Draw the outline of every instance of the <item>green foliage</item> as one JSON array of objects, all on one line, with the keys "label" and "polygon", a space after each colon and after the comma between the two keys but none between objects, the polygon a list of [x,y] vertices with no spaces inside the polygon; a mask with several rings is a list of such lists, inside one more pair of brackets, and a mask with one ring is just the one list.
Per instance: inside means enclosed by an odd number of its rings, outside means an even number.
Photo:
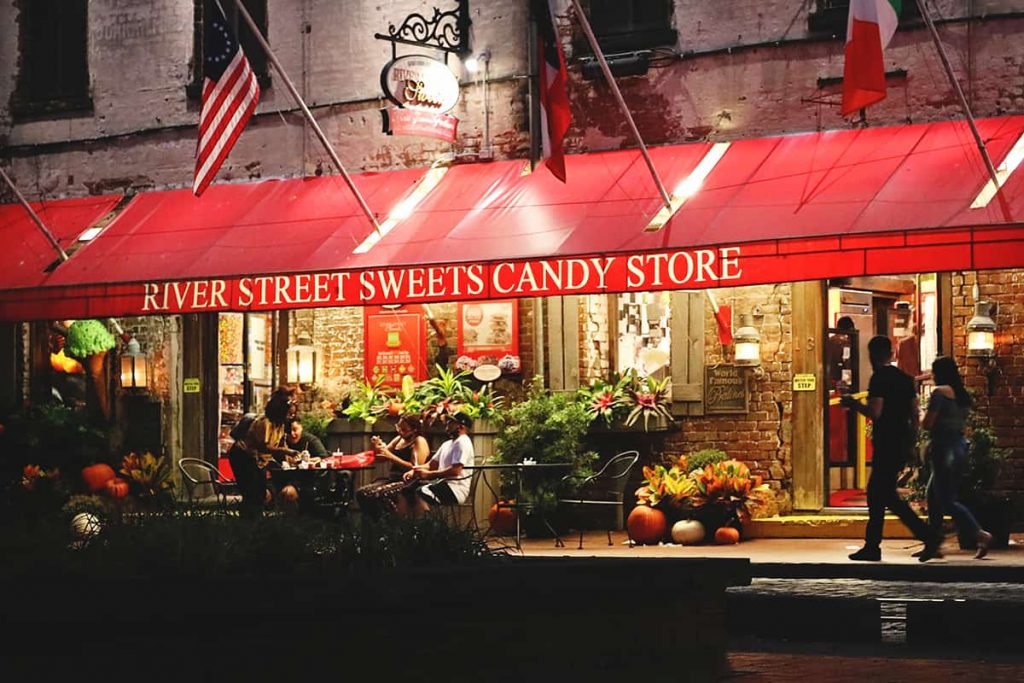
[{"label": "green foliage", "polygon": [[966,423],[968,443],[967,463],[960,480],[960,498],[965,501],[976,501],[983,492],[991,491],[997,482],[1001,466],[1009,454],[1008,450],[997,447],[997,438],[995,432],[977,412],[971,410]]},{"label": "green foliage", "polygon": [[305,412],[300,416],[299,421],[302,425],[304,433],[313,435],[323,442],[327,437],[327,427],[333,418],[331,413],[322,409],[318,409],[313,411]]},{"label": "green foliage", "polygon": [[[563,474],[580,480],[593,473],[592,466],[598,456],[593,452],[584,450],[584,439],[592,420],[584,404],[565,394],[553,394],[544,388],[540,377],[534,379],[528,399],[500,412],[504,428],[495,440],[495,447],[500,463],[517,463],[529,458],[539,463],[569,463],[569,467]],[[519,502],[541,507],[545,511],[555,507],[559,477],[548,474],[528,477],[523,482],[525,500]],[[511,481],[505,481],[507,493]]]},{"label": "green foliage", "polygon": [[384,412],[387,396],[383,391],[383,379],[379,378],[375,383],[363,382],[349,395],[349,404],[342,412],[344,416],[352,420],[362,420],[368,425],[374,424],[380,415]]},{"label": "green foliage", "polygon": [[709,465],[713,465],[727,460],[728,456],[725,452],[717,449],[703,449],[687,455],[687,466],[691,472],[698,469],[703,470]]},{"label": "green foliage", "polygon": [[103,527],[96,541],[76,549],[66,518],[57,515],[31,527],[22,524],[0,527],[0,576],[9,578],[36,575],[99,577],[106,579],[140,576],[165,577],[302,577],[319,578],[372,573],[395,568],[465,565],[496,561],[505,555],[492,549],[472,530],[449,524],[436,515],[414,520],[385,519],[379,522],[364,520],[358,524],[297,516],[280,516],[246,519],[215,513],[179,511],[150,514],[110,515],[81,501],[74,511],[87,511],[101,517]]},{"label": "green foliage", "polygon": [[120,472],[128,481],[132,493],[140,497],[153,499],[163,497],[173,492],[173,484],[170,465],[165,456],[156,456],[148,452],[140,456],[134,453],[130,453],[124,457]]},{"label": "green foliage", "polygon": [[104,324],[96,320],[78,320],[71,324],[66,338],[65,351],[66,355],[80,359],[84,359],[94,354],[112,349],[116,343],[114,336],[109,332]]}]

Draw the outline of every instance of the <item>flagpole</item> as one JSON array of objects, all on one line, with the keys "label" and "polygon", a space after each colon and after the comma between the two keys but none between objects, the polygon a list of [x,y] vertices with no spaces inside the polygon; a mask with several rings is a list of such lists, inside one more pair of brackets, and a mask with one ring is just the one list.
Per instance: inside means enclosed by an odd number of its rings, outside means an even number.
[{"label": "flagpole", "polygon": [[3,169],[0,166],[0,173],[6,183],[14,193],[18,200],[42,233],[59,255],[61,262],[68,260],[69,256],[60,245],[51,232],[39,217]]},{"label": "flagpole", "polygon": [[613,76],[588,20],[580,5],[578,0],[571,0],[576,16],[598,61],[605,78],[612,91],[615,98],[627,121],[661,197],[664,207],[670,211],[672,210],[670,198],[657,172],[643,140]]},{"label": "flagpole", "polygon": [[303,114],[308,121],[336,167],[351,190],[362,210],[373,226],[377,233],[384,237],[380,224],[346,170],[336,152],[312,114],[291,80],[286,73],[256,24],[243,4],[241,0],[234,0],[234,4],[280,76],[284,82],[289,92],[300,108]]},{"label": "flagpole", "polygon": [[958,98],[981,156],[996,190],[1000,188],[1001,184],[998,178],[996,169],[989,155],[985,144],[981,137],[976,125],[972,112],[961,87],[955,76],[950,62],[941,41],[929,11],[925,0],[916,0],[921,14],[928,28],[948,78]]}]

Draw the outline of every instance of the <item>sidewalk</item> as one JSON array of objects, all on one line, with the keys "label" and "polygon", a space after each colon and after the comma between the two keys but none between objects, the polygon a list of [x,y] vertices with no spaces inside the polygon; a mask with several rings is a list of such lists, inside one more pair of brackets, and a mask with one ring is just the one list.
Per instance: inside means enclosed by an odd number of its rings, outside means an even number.
[{"label": "sidewalk", "polygon": [[855,539],[753,539],[729,546],[708,545],[686,546],[671,544],[629,547],[626,532],[612,532],[613,545],[609,546],[604,532],[588,532],[584,537],[583,550],[577,550],[579,535],[566,535],[564,548],[555,548],[553,539],[523,539],[522,550],[524,556],[579,558],[584,557],[627,557],[750,558],[754,577],[795,578],[857,578],[881,580],[1024,582],[1024,535],[1015,534],[1008,549],[991,551],[986,559],[975,560],[973,551],[959,550],[955,538],[949,538],[943,547],[944,559],[921,563],[910,555],[922,546],[909,538],[883,541],[881,562],[852,562],[846,556],[862,544]]}]

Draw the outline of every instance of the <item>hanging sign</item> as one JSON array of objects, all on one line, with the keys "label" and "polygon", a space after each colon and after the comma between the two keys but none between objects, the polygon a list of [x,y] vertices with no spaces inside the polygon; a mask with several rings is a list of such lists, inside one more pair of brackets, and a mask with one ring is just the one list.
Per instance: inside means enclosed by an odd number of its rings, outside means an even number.
[{"label": "hanging sign", "polygon": [[391,60],[381,72],[381,85],[386,97],[399,108],[382,109],[383,131],[390,135],[406,135],[428,137],[451,142],[455,140],[458,121],[456,117],[446,114],[457,104],[460,94],[459,81],[444,62],[422,55],[408,55]]},{"label": "hanging sign", "polygon": [[459,120],[455,117],[447,114],[423,111],[418,109],[404,109],[392,108],[381,110],[383,121],[383,133],[390,135],[401,135],[426,137],[441,140],[447,142],[455,142]]},{"label": "hanging sign", "polygon": [[748,385],[746,377],[737,366],[730,364],[721,364],[705,367],[705,377],[704,398],[705,412],[711,414],[728,414],[747,413],[749,401]]},{"label": "hanging sign", "polygon": [[400,309],[378,307],[364,307],[364,375],[367,381],[375,382],[381,378],[386,386],[400,387],[404,375],[411,376],[414,381],[426,380],[426,342],[423,310],[421,306],[407,306]]}]

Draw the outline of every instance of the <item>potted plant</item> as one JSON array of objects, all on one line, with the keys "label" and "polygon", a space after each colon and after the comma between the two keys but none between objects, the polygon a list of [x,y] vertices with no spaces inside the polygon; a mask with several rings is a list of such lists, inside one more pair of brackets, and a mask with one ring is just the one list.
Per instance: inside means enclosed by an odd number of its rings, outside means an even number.
[{"label": "potted plant", "polygon": [[669,376],[659,381],[652,377],[640,378],[636,370],[632,370],[627,374],[628,380],[625,385],[625,404],[629,411],[624,421],[625,427],[632,427],[638,423],[642,417],[644,431],[650,431],[650,422],[653,418],[655,425],[666,425],[673,421],[669,396]]},{"label": "potted plant", "polygon": [[[992,547],[1006,547],[1009,539],[1011,519],[1011,503],[1008,497],[993,490],[1003,463],[1009,454],[1007,450],[997,447],[997,438],[995,432],[977,413],[972,411],[967,419],[968,447],[966,465],[960,481],[959,498],[976,516],[980,525],[993,534]],[[973,534],[965,530],[957,530],[961,549],[974,549],[977,544]]]},{"label": "potted plant", "polygon": [[724,527],[733,527],[741,531],[743,522],[750,519],[753,511],[760,503],[762,497],[771,495],[767,486],[763,484],[760,476],[753,475],[745,464],[736,460],[725,460],[708,464],[702,469],[694,469],[690,474],[696,488],[691,497],[695,517],[702,522],[707,533],[707,540],[712,540],[717,529]]},{"label": "potted plant", "polygon": [[[567,469],[554,476],[549,472],[528,476],[523,483],[523,497],[518,502],[527,506],[528,512],[522,521],[528,535],[539,536],[549,533],[543,524],[544,520],[552,520],[559,492],[559,478],[570,474],[572,479],[582,479],[593,473],[592,466],[597,457],[595,453],[585,449],[584,439],[592,419],[582,403],[565,394],[553,394],[544,387],[540,377],[534,379],[527,399],[501,411],[502,429],[493,442],[499,462],[516,463],[531,460],[541,463],[567,463]],[[503,494],[513,498],[517,493],[512,488],[513,483],[511,475],[503,480]]]},{"label": "potted plant", "polygon": [[626,387],[629,377],[617,376],[610,382],[599,379],[593,381],[589,387],[580,388],[577,393],[578,400],[582,402],[586,407],[587,412],[593,422],[603,422],[606,427],[611,428],[614,423],[624,419],[629,412],[626,400]]},{"label": "potted plant", "polygon": [[[171,469],[165,456],[156,456],[149,451],[141,455],[130,453],[124,457],[119,472],[127,480],[129,489],[140,504],[150,507],[158,507],[165,506],[172,500],[173,492],[173,482],[171,478]],[[108,490],[109,497],[117,497]]]}]

